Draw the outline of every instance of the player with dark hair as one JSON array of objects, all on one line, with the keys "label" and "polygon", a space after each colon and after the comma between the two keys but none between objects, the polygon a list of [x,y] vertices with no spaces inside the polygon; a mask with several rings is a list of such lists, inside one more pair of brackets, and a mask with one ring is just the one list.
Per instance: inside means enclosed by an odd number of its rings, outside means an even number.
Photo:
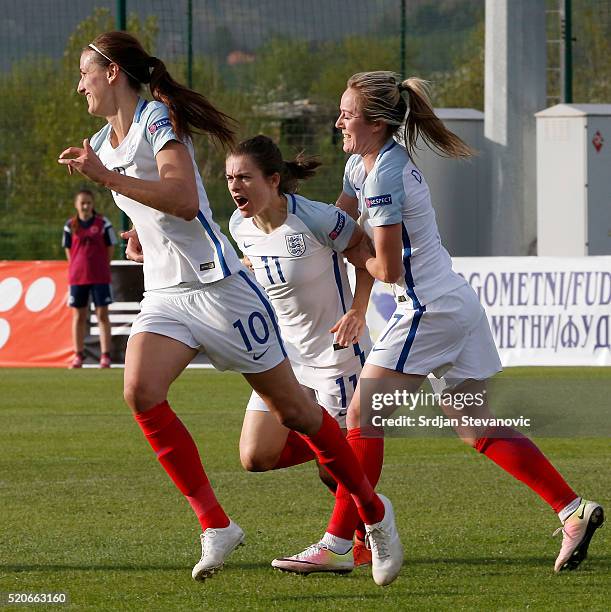
[{"label": "player with dark hair", "polygon": [[[229,118],[198,93],[175,82],[160,59],[150,56],[134,37],[124,32],[108,32],[97,37],[81,54],[78,92],[86,97],[89,114],[106,118],[107,124],[81,147],[70,147],[61,153],[59,162],[110,189],[118,206],[131,218],[146,256],[144,263],[145,293],[141,311],[133,324],[126,352],[124,395],[138,423],[165,470],[190,503],[202,526],[202,557],[192,570],[194,579],[203,579],[221,567],[225,559],[245,538],[241,528],[226,515],[212,489],[192,437],[166,401],[169,387],[200,350],[218,369],[240,371],[283,425],[298,432],[328,471],[353,494],[361,516],[382,555],[373,558],[374,579],[379,583],[391,582],[399,572],[402,552],[390,501],[376,495],[335,421],[303,392],[290,368],[271,306],[262,289],[243,268],[233,248],[215,223],[195,160],[191,136],[196,131],[208,134],[224,145],[232,144],[233,133]],[[140,97],[142,84],[148,84],[153,102]]]},{"label": "player with dark hair", "polygon": [[[365,316],[373,280],[366,270],[357,270],[355,294],[353,299],[342,252],[355,246],[363,239],[363,232],[348,215],[334,206],[312,201],[296,194],[298,182],[314,175],[319,162],[301,155],[290,161],[283,160],[280,150],[270,138],[261,135],[241,142],[229,155],[226,162],[226,176],[229,190],[237,208],[231,218],[229,226],[232,236],[249,260],[258,282],[264,287],[278,318],[279,325],[292,367],[303,389],[345,429],[347,409],[371,343],[365,321]],[[314,459],[314,454],[301,438],[278,422],[254,390],[247,406],[240,442],[240,457],[245,468],[252,471],[263,471],[288,467]],[[341,542],[329,533],[317,547],[316,555],[325,559],[328,571],[349,572],[355,564],[362,565],[370,563],[371,555],[364,545],[365,534],[362,525],[354,546],[352,541]],[[321,478],[333,492],[337,484],[321,469]],[[341,555],[330,550],[326,544],[341,548]],[[291,569],[282,565],[274,564],[281,569]]]}]

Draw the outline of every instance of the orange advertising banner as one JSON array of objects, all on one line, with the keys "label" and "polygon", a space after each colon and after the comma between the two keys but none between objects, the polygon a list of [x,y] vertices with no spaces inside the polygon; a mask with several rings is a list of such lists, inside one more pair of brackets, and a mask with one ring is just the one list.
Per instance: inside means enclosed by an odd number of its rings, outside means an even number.
[{"label": "orange advertising banner", "polygon": [[68,263],[64,261],[0,261],[0,367],[67,367],[72,353],[71,325],[72,315],[67,305],[68,287]]}]

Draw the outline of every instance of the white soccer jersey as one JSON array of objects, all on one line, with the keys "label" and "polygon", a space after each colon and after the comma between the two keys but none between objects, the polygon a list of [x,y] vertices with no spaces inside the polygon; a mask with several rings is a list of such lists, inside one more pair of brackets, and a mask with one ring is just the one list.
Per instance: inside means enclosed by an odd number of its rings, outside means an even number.
[{"label": "white soccer jersey", "polygon": [[371,343],[367,331],[361,338],[360,342],[349,347],[338,349],[334,348],[334,335],[329,331],[351,306],[353,298],[348,281],[345,263],[340,253],[346,248],[354,231],[356,223],[338,208],[290,194],[286,196],[288,201],[288,215],[284,224],[269,234],[262,231],[254,223],[252,218],[243,218],[237,209],[230,220],[230,231],[241,250],[251,259],[257,280],[265,289],[277,315],[288,356],[293,363],[319,367],[339,365],[358,354],[364,362],[364,353],[368,352]]},{"label": "white soccer jersey", "polygon": [[343,190],[347,195],[358,198],[361,221],[365,229],[369,225],[374,227],[402,223],[403,260],[404,270],[402,277],[393,287],[400,302],[405,301],[416,310],[465,283],[464,279],[453,271],[450,256],[441,243],[427,183],[403,146],[390,139],[380,151],[371,171],[367,176],[362,156],[353,154],[347,162],[344,175]]},{"label": "white soccer jersey", "polygon": [[[159,211],[112,191],[115,202],[132,220],[146,256],[144,263],[144,282],[146,290],[176,286],[180,283],[197,281],[210,283],[226,277],[242,268],[236,253],[213,219],[208,200],[194,157],[192,143],[187,140],[186,145],[191,155],[199,197],[199,211],[196,218],[189,221]],[[159,102],[139,99],[132,124],[125,139],[114,149],[110,142],[111,127],[109,123],[91,138],[92,147],[106,167],[130,176],[147,180],[160,180],[155,155],[171,140],[179,141],[171,126],[167,107]]]}]

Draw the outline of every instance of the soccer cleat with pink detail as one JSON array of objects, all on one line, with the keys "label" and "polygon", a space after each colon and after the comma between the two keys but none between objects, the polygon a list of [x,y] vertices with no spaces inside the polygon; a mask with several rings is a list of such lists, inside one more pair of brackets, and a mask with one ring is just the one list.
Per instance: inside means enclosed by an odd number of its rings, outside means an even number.
[{"label": "soccer cleat with pink detail", "polygon": [[351,549],[344,554],[334,553],[324,542],[318,542],[308,547],[303,551],[293,556],[274,559],[271,564],[274,568],[287,572],[299,574],[308,574],[318,572],[330,572],[340,574],[345,574],[351,572],[354,566],[353,554]]},{"label": "soccer cleat with pink detail", "polygon": [[562,531],[563,538],[560,552],[556,560],[554,570],[557,572],[576,569],[587,556],[589,544],[594,532],[604,523],[604,512],[602,506],[594,502],[582,499],[578,508],[566,520],[563,526],[557,529],[553,535]]}]

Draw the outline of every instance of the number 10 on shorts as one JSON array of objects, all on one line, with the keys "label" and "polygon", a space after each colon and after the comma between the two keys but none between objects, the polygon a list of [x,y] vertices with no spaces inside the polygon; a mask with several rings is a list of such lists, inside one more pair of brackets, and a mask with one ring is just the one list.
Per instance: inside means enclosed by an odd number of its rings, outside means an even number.
[{"label": "number 10 on shorts", "polygon": [[241,319],[236,320],[233,325],[239,332],[243,341],[247,351],[250,352],[254,349],[251,338],[257,343],[262,345],[267,343],[270,334],[268,325],[264,315],[257,311],[251,313],[248,319],[247,325],[244,325]]}]

